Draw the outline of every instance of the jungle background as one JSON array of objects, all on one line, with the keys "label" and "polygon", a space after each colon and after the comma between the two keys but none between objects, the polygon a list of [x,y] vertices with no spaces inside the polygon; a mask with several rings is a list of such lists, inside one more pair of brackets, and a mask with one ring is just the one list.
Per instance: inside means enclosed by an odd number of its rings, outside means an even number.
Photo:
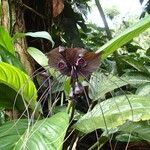
[{"label": "jungle background", "polygon": [[[104,1],[96,0],[91,2],[90,0],[25,0],[1,0],[0,5],[0,20],[1,24],[0,29],[0,150],[22,149],[51,150],[61,149],[68,150],[74,149],[81,150],[107,149],[116,150],[124,149],[135,150],[146,150],[150,149],[150,128],[149,124],[150,114],[149,110],[150,106],[150,28],[150,1],[137,0],[143,7],[143,11],[138,15],[134,16],[130,15],[125,18],[118,20],[120,13],[116,6],[106,7],[102,5]],[[60,76],[56,71],[48,67],[46,53],[59,46],[74,48],[79,47],[84,48],[91,52],[100,53],[100,67],[88,80],[80,79],[85,89],[85,93],[79,96],[79,100],[75,107],[71,103],[69,97],[70,85],[69,78]],[[94,9],[98,10],[99,15],[95,17],[102,22],[103,27],[90,22],[88,16],[92,10],[94,3]],[[110,21],[113,26],[110,25]]]}]

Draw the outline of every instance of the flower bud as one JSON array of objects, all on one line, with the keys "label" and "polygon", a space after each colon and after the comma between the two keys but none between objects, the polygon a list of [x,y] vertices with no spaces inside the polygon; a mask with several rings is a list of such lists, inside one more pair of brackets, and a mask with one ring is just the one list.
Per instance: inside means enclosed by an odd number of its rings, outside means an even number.
[{"label": "flower bud", "polygon": [[75,94],[77,95],[83,93],[83,87],[81,83],[80,82],[76,82],[75,84],[74,93]]}]

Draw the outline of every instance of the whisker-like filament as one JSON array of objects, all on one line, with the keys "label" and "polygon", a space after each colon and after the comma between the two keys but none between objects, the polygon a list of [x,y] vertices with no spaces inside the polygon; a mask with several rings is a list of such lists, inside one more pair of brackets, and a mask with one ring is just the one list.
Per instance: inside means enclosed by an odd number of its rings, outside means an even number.
[{"label": "whisker-like filament", "polygon": [[[132,104],[131,104],[129,99],[126,93],[122,88],[122,87],[119,86],[119,84],[116,84],[118,83],[114,81],[112,77],[112,80],[110,76],[107,80],[109,80],[109,82],[115,85],[117,85],[115,86],[119,88],[116,88],[123,92],[124,94],[125,98],[126,96],[126,100],[127,100],[129,105],[131,109],[132,117],[132,121],[133,119],[133,111]],[[107,123],[105,119],[105,115],[103,111],[102,107],[100,103],[98,103],[98,105],[100,109],[103,116],[104,124],[105,122],[106,132],[109,133],[109,131],[107,127]],[[91,84],[89,79],[85,77],[82,73],[82,76],[84,76],[84,78],[89,84],[90,88],[93,88],[94,89],[94,86]],[[114,101],[119,111],[121,116],[123,117],[123,114],[120,112],[122,112],[120,107],[118,105],[116,101],[115,102],[115,98]],[[100,80],[102,79],[98,77],[100,76],[97,76],[94,74],[91,75],[94,76],[96,78],[98,78],[96,79],[101,81],[99,82],[103,82],[103,80]],[[128,85],[127,81],[126,81],[123,79],[119,77],[116,77],[123,82],[126,82]],[[129,138],[126,148],[127,148],[130,140]],[[114,75],[110,73],[113,78]],[[99,101],[99,99],[98,99],[95,101]],[[95,88],[96,91],[98,89],[96,88]],[[106,98],[105,96],[105,100],[107,100]],[[96,81],[95,84],[97,84]],[[105,84],[105,83],[106,82],[102,83]],[[98,82],[99,86],[100,86],[100,85]],[[110,96],[113,97],[113,95]],[[110,145],[111,147],[111,142]],[[108,76],[107,74],[106,76]],[[107,86],[107,83],[106,84]]]},{"label": "whisker-like filament", "polygon": [[[43,72],[45,71],[43,70],[39,72],[38,71],[42,68],[44,67],[40,67],[40,68],[34,71],[30,78],[28,78],[24,84],[22,86],[17,92],[14,100],[13,109],[12,109],[14,112],[15,108],[15,104],[17,100],[17,98],[19,95],[23,90],[26,85],[27,83],[28,85],[29,80],[34,78],[36,76],[42,73]],[[32,100],[31,98],[30,102],[29,100],[27,105],[27,103],[24,99],[22,96],[22,99],[26,109],[24,110],[19,118],[20,118],[24,115],[25,115],[26,112],[28,117],[26,118],[30,118],[29,115],[28,108],[30,104],[30,103]]]},{"label": "whisker-like filament", "polygon": [[[38,98],[37,104],[41,106],[42,114],[46,119],[53,114],[55,106],[58,106],[58,102],[60,101],[62,107],[64,103],[63,101],[64,97],[60,97],[62,93],[71,100],[72,106],[72,111],[69,111],[70,115],[70,125],[74,119],[75,115],[75,110],[79,110],[84,113],[88,113],[92,115],[92,110],[97,103],[98,110],[100,110],[103,121],[105,134],[108,135],[110,131],[109,130],[109,126],[105,112],[101,102],[106,101],[111,98],[116,106],[117,111],[123,121],[123,114],[120,107],[115,98],[117,92],[122,92],[127,100],[129,105],[132,112],[132,120],[133,118],[133,109],[129,99],[122,87],[127,84],[118,84],[118,80],[114,80],[114,78],[118,78],[119,81],[126,82],[121,77],[115,77],[112,73],[107,74],[103,69],[96,74],[95,70],[98,69],[99,64],[98,55],[91,53],[84,49],[77,49],[79,48],[71,49],[66,49],[61,47],[53,50],[47,54],[48,59],[49,67],[57,70],[56,73],[59,71],[60,75],[49,74],[44,71],[39,72],[40,69],[36,70],[30,78],[34,78],[37,76],[36,80],[38,89],[37,88]],[[38,106],[36,106],[34,110],[31,114],[28,108],[32,99],[27,103],[23,99],[26,110],[22,114],[26,114],[29,122],[29,127],[33,122],[36,110]],[[69,86],[71,92],[67,94],[63,86],[67,77],[70,77],[70,88]],[[96,125],[93,124],[95,137],[98,142],[101,136],[101,135],[97,129]],[[109,137],[110,141],[110,147],[113,148],[111,144],[111,140],[113,139],[113,134]],[[30,131],[30,133],[32,129],[35,133],[34,128],[37,122],[35,122]],[[29,139],[33,133],[30,136],[28,132],[25,138]],[[83,85],[82,81],[86,81],[87,85]],[[74,139],[78,141],[81,139],[77,137]],[[21,93],[23,86],[17,94]],[[112,89],[106,87],[112,85]],[[91,120],[97,122],[91,116]],[[81,81],[79,76],[84,77]],[[100,89],[102,85],[104,89]],[[15,102],[18,100],[16,96]],[[45,122],[43,121],[41,125]],[[28,82],[24,84],[28,84]],[[15,109],[15,103],[14,107]]]}]

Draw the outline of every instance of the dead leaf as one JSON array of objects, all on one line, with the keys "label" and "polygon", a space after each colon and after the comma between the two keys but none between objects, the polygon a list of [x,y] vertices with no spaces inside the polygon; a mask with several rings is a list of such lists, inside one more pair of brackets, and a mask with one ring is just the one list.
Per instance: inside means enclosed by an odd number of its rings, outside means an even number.
[{"label": "dead leaf", "polygon": [[53,17],[57,17],[63,10],[64,8],[64,0],[53,0]]}]

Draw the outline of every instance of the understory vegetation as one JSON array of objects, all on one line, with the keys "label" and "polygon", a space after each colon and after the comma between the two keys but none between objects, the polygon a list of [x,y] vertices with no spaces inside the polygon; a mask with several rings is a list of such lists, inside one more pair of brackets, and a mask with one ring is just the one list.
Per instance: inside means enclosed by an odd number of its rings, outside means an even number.
[{"label": "understory vegetation", "polygon": [[[110,29],[106,20],[109,18],[112,22],[118,14],[117,10],[104,11],[99,1],[95,0],[96,6],[104,23],[104,27],[100,27],[95,24],[88,22],[87,14],[91,8],[89,4],[90,0],[51,0],[53,1],[27,0],[7,1],[1,0],[0,7],[0,19],[1,23],[0,30],[0,150],[62,150],[100,150],[116,150],[127,149],[132,150],[141,149],[150,149],[150,28],[150,1],[146,2],[145,9],[141,15],[132,22],[123,20],[121,24],[114,29]],[[80,56],[76,63],[76,68],[83,64],[85,66],[98,56],[99,63],[95,63],[95,70],[89,67],[89,73],[87,77],[85,73],[75,76],[71,73],[67,75],[50,63],[52,58],[47,57],[55,48],[60,50],[70,48],[70,51],[78,48],[82,50],[86,49],[87,57]],[[58,64],[62,70],[67,63],[61,61]],[[67,59],[73,60],[73,54],[67,50],[69,54]],[[52,56],[57,61],[59,53],[53,53]]]}]

